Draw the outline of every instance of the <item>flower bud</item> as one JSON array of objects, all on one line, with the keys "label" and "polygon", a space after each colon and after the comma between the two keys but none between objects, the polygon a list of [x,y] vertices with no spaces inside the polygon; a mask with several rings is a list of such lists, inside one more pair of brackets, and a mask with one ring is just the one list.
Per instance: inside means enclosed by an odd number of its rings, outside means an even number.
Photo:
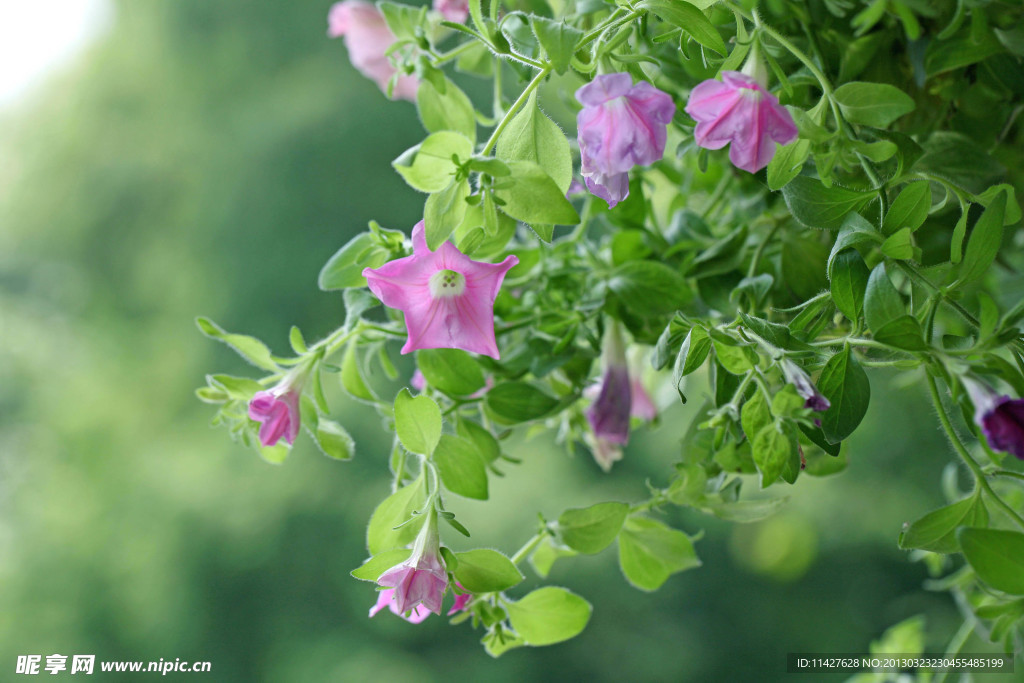
[{"label": "flower bud", "polygon": [[999,395],[990,385],[970,376],[962,376],[961,380],[968,393],[975,408],[975,422],[981,428],[984,435],[993,450],[1010,453],[1020,459],[1024,459],[1024,399],[1012,399],[1006,395]]},{"label": "flower bud", "polygon": [[782,359],[782,369],[786,382],[794,386],[798,395],[805,399],[804,407],[819,412],[827,411],[831,406],[829,400],[820,393],[806,372],[790,360]]}]

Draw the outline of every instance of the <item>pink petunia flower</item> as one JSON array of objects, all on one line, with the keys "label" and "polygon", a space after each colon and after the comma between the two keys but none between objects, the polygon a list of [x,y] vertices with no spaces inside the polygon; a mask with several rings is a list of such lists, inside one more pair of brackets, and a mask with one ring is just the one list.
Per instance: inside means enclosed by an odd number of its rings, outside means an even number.
[{"label": "pink petunia flower", "polygon": [[464,23],[468,17],[469,13],[468,0],[433,0],[433,9],[441,14],[448,21],[459,23]]},{"label": "pink petunia flower", "polygon": [[386,606],[391,612],[402,618],[410,623],[416,624],[420,623],[430,616],[431,611],[421,604],[416,606],[407,614],[399,611],[394,600],[395,589],[390,588],[379,591],[377,600],[374,606],[370,608],[368,616],[372,618]]},{"label": "pink petunia flower", "polygon": [[628,440],[632,403],[632,390],[623,341],[618,322],[609,322],[605,335],[602,359],[604,368],[598,397],[586,412],[586,416],[596,437],[617,444],[626,444]]},{"label": "pink petunia flower", "polygon": [[379,586],[394,589],[392,596],[393,611],[397,614],[405,614],[419,605],[436,614],[440,614],[443,597],[448,585],[448,576],[440,555],[439,537],[437,527],[437,512],[431,507],[427,519],[414,544],[411,556],[405,561],[384,572],[377,580]]},{"label": "pink petunia flower", "polygon": [[[460,594],[455,594],[454,601],[452,606],[447,613],[448,616],[452,616],[461,611],[465,610],[467,605],[473,597],[472,593],[465,592]],[[456,581],[456,585],[459,589],[464,590],[461,584]]]},{"label": "pink petunia flower", "polygon": [[753,173],[767,166],[775,153],[776,143],[784,145],[796,140],[798,132],[791,115],[756,78],[737,71],[723,71],[721,81],[710,79],[702,82],[692,90],[685,111],[698,122],[694,132],[696,143],[703,148],[715,150],[731,143],[729,154],[730,161],[737,167]]},{"label": "pink petunia flower", "polygon": [[494,329],[493,305],[506,273],[518,263],[518,258],[512,254],[499,264],[490,264],[471,260],[449,242],[443,243],[437,251],[431,251],[426,244],[424,224],[421,220],[414,228],[412,233],[413,255],[391,261],[376,269],[363,269],[370,289],[386,306],[404,311],[408,338],[401,350],[403,354],[419,349],[454,348],[499,358]]},{"label": "pink petunia flower", "polygon": [[610,208],[626,198],[629,192],[628,172],[634,165],[650,165],[663,157],[667,133],[667,125],[675,114],[676,107],[670,96],[644,81],[634,85],[628,72],[599,75],[576,91],[576,98],[583,106],[577,117],[578,137],[581,154],[581,173],[591,193],[606,200]]},{"label": "pink petunia flower", "polygon": [[264,446],[274,446],[282,437],[290,445],[294,445],[301,423],[299,404],[301,399],[302,387],[309,372],[308,364],[294,367],[276,386],[268,390],[256,392],[248,403],[248,415],[252,420],[261,423],[258,433],[260,443]]},{"label": "pink petunia flower", "polygon": [[[333,38],[344,36],[352,65],[364,75],[376,82],[382,91],[387,92],[387,87],[396,70],[386,55],[388,49],[397,39],[387,25],[382,13],[373,4],[359,0],[344,0],[333,5],[328,13],[328,36]],[[419,82],[413,75],[399,75],[393,90],[393,98],[415,100]]]}]

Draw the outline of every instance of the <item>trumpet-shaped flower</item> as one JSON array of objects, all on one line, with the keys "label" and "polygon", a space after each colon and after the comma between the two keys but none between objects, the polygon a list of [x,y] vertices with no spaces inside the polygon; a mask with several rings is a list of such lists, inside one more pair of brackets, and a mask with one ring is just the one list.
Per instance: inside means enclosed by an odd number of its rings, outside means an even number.
[{"label": "trumpet-shaped flower", "polygon": [[261,423],[258,433],[260,443],[264,446],[274,446],[282,438],[292,446],[300,428],[300,404],[302,387],[309,372],[309,365],[301,364],[292,369],[278,384],[269,390],[256,392],[248,404],[248,414],[250,419]]},{"label": "trumpet-shaped flower", "polygon": [[827,411],[831,405],[828,399],[820,393],[806,372],[790,360],[784,359],[782,363],[782,369],[786,381],[794,386],[798,395],[805,399],[804,407],[819,412]]},{"label": "trumpet-shaped flower", "polygon": [[596,437],[617,444],[624,444],[628,441],[632,402],[632,390],[623,341],[618,322],[611,322],[606,331],[602,356],[604,368],[598,397],[587,411],[586,416]]},{"label": "trumpet-shaped flower", "polygon": [[447,572],[441,560],[436,510],[430,509],[423,527],[416,539],[410,558],[385,572],[376,580],[380,586],[394,589],[392,596],[392,611],[403,615],[420,605],[430,612],[440,614],[443,597],[448,585]]},{"label": "trumpet-shaped flower", "polygon": [[628,172],[634,165],[650,165],[663,157],[667,133],[667,125],[675,114],[676,107],[670,96],[644,81],[634,85],[628,72],[599,75],[576,91],[576,99],[584,105],[577,118],[579,147],[581,152],[581,173],[591,193],[606,200],[610,208],[626,198],[629,192]]},{"label": "trumpet-shaped flower", "polygon": [[[328,17],[328,37],[344,37],[352,65],[365,76],[374,80],[384,93],[396,71],[385,52],[397,40],[386,22],[383,15],[373,4],[359,0],[344,0],[331,6]],[[399,75],[393,90],[393,97],[414,101],[419,82],[413,75]]]},{"label": "trumpet-shaped flower", "polygon": [[961,379],[975,407],[975,422],[982,430],[992,449],[1010,453],[1020,459],[1024,459],[1024,399],[1013,399],[1006,395],[1000,395],[988,385],[976,379],[966,376]]},{"label": "trumpet-shaped flower", "polygon": [[518,263],[518,258],[512,254],[499,264],[490,264],[471,260],[449,242],[442,244],[437,251],[431,251],[426,242],[424,224],[421,220],[414,228],[412,235],[413,255],[391,261],[376,269],[367,268],[363,272],[371,291],[387,306],[403,310],[409,337],[400,352],[404,354],[419,349],[454,348],[499,358],[494,329],[493,305],[506,273]]},{"label": "trumpet-shaped flower", "polygon": [[389,608],[391,612],[402,618],[410,623],[416,624],[420,623],[430,616],[431,611],[421,604],[416,606],[407,614],[399,611],[394,600],[395,589],[389,588],[379,591],[377,600],[373,607],[369,609],[369,617],[373,617],[385,607]]},{"label": "trumpet-shaped flower", "polygon": [[707,149],[719,149],[731,143],[729,157],[734,165],[752,173],[764,168],[775,154],[775,143],[786,144],[796,139],[798,131],[789,112],[779,104],[778,99],[764,88],[763,84],[753,77],[737,71],[723,71],[721,81],[710,79],[702,82],[692,90],[685,111],[698,122],[694,132],[696,144]]}]

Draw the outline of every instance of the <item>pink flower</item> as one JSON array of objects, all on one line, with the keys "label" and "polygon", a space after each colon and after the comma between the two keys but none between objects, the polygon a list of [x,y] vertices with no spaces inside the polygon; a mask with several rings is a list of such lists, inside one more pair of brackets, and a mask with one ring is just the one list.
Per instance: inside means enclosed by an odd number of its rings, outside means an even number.
[{"label": "pink flower", "polygon": [[628,171],[635,165],[648,165],[660,160],[664,152],[668,124],[674,115],[676,107],[671,97],[644,81],[634,85],[628,73],[602,74],[576,91],[576,99],[584,105],[577,118],[579,144],[581,153],[581,173],[589,190],[595,195],[606,200],[610,208],[627,197],[629,192]]},{"label": "pink flower", "polygon": [[391,261],[376,269],[367,268],[363,272],[370,289],[386,306],[403,310],[409,337],[400,352],[404,354],[418,349],[454,348],[499,358],[494,329],[493,305],[506,273],[518,263],[518,258],[512,254],[499,264],[490,264],[471,260],[449,242],[443,243],[437,251],[431,251],[426,244],[424,224],[421,220],[414,228],[412,233],[413,255]]},{"label": "pink flower", "polygon": [[626,444],[628,440],[632,405],[632,390],[623,341],[618,322],[611,321],[606,331],[602,356],[604,371],[600,386],[598,397],[587,411],[586,416],[596,437],[617,444]]},{"label": "pink flower", "polygon": [[421,393],[426,387],[426,381],[424,376],[420,369],[416,368],[410,380],[411,387]]},{"label": "pink flower", "polygon": [[287,379],[271,390],[257,392],[249,402],[248,415],[252,420],[262,423],[257,436],[263,446],[273,446],[283,437],[289,445],[293,445],[300,426],[299,404],[301,391],[294,386],[290,380]]},{"label": "pink flower", "polygon": [[422,622],[430,615],[430,611],[421,604],[413,608],[409,614],[399,611],[393,599],[396,590],[390,588],[379,591],[377,600],[374,606],[369,609],[369,617],[373,617],[387,605],[391,612],[402,618],[410,623],[417,624]]},{"label": "pink flower", "polygon": [[[385,53],[397,39],[388,27],[381,12],[372,4],[358,0],[344,0],[331,6],[328,17],[328,36],[333,38],[344,36],[353,66],[367,77],[375,81],[382,91],[387,92],[388,84],[396,71]],[[415,77],[410,75],[399,75],[393,90],[393,97],[414,101],[419,83]]]},{"label": "pink flower", "polygon": [[721,81],[710,79],[699,84],[692,91],[685,111],[698,122],[694,132],[697,145],[709,149],[720,149],[731,142],[729,158],[735,166],[753,173],[765,167],[774,155],[776,142],[784,145],[796,139],[798,131],[789,112],[754,77],[735,71],[723,71]]},{"label": "pink flower", "polygon": [[1024,399],[1012,399],[1008,396],[998,394],[992,387],[981,381],[966,376],[961,378],[964,385],[968,392],[975,407],[975,421],[982,431],[993,450],[1010,453],[1020,459],[1024,459]]},{"label": "pink flower", "polygon": [[437,511],[431,508],[428,513],[428,517],[414,544],[410,558],[386,571],[376,581],[382,587],[395,589],[392,595],[393,606],[391,610],[398,614],[404,614],[421,604],[429,612],[440,614],[443,597],[448,585],[447,572],[440,559],[439,537],[437,529]]},{"label": "pink flower", "polygon": [[639,418],[646,421],[652,420],[656,417],[658,412],[640,377],[639,373],[632,373],[630,380],[631,402],[631,416]]},{"label": "pink flower", "polygon": [[[460,594],[455,594],[454,603],[446,615],[451,616],[465,609],[467,605],[473,597],[472,593],[464,592]],[[459,584],[456,580],[456,585],[461,590],[466,590]]]},{"label": "pink flower", "polygon": [[459,23],[464,23],[469,16],[468,0],[433,0],[433,9],[441,13],[444,18],[449,21]]}]

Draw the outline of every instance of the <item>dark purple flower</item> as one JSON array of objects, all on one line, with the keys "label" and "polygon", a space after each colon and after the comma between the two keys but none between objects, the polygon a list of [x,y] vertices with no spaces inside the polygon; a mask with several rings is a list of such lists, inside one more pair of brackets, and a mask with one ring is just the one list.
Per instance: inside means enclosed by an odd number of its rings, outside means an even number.
[{"label": "dark purple flower", "polygon": [[587,411],[586,415],[596,437],[617,444],[624,444],[628,441],[632,402],[632,391],[623,342],[617,323],[611,322],[606,333],[603,352],[604,372],[598,397]]},{"label": "dark purple flower", "polygon": [[792,384],[800,396],[805,399],[805,407],[820,413],[826,411],[831,407],[828,399],[820,393],[806,372],[794,363],[786,359],[782,360],[782,369],[787,383]]},{"label": "dark purple flower", "polygon": [[601,74],[575,92],[577,100],[584,105],[577,118],[578,137],[581,154],[581,173],[591,193],[606,200],[610,208],[626,198],[629,192],[628,172],[634,165],[648,165],[662,159],[666,142],[667,125],[675,114],[676,107],[670,96],[646,82],[634,84],[629,73]]},{"label": "dark purple flower", "polygon": [[961,379],[975,407],[975,421],[982,430],[989,444],[993,450],[1010,453],[1020,459],[1024,459],[1024,399],[1013,399],[1006,395],[1000,395],[985,383],[966,376]]}]

